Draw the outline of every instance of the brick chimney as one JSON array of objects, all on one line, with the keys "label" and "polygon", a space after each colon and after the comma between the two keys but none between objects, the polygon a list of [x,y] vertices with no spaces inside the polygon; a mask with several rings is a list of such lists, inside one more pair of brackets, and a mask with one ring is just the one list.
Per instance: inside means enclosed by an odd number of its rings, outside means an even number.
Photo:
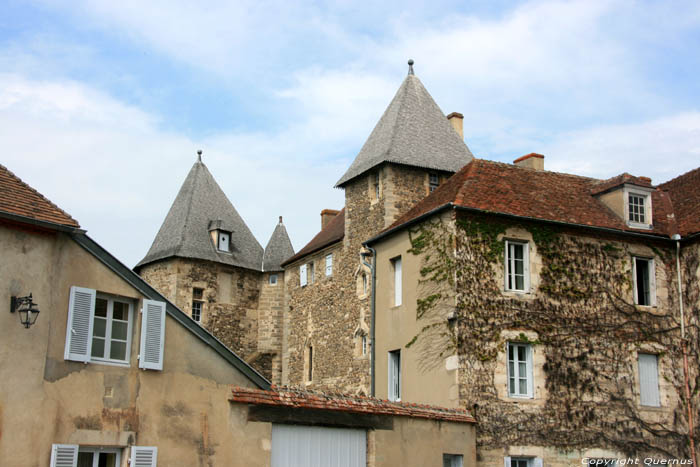
[{"label": "brick chimney", "polygon": [[535,153],[531,153],[514,160],[513,164],[520,167],[524,167],[533,169],[539,171],[544,171],[544,155]]},{"label": "brick chimney", "polygon": [[460,137],[462,139],[464,139],[463,130],[463,121],[464,117],[463,114],[457,112],[453,112],[446,116],[448,120],[452,125],[454,129]]},{"label": "brick chimney", "polygon": [[321,221],[322,225],[321,228],[324,229],[329,222],[334,218],[337,216],[340,211],[336,210],[329,209],[325,209],[320,212],[321,217]]}]

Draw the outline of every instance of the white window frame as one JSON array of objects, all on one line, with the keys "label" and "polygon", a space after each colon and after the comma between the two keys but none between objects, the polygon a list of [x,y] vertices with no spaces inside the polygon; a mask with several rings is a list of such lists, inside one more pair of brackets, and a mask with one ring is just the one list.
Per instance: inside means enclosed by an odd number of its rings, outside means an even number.
[{"label": "white window frame", "polygon": [[451,454],[443,453],[443,467],[463,467],[463,454]]},{"label": "white window frame", "polygon": [[[655,271],[655,263],[653,258],[638,256],[632,256],[632,269],[634,289],[634,304],[640,306],[649,306],[651,307],[656,306],[656,294]],[[638,260],[647,262],[648,266],[648,278],[647,278],[649,289],[649,304],[640,304],[638,295],[637,266],[637,262]]]},{"label": "white window frame", "polygon": [[[121,460],[122,448],[110,448],[88,447],[84,447],[80,446],[78,450],[78,454],[88,452],[93,453],[93,458],[93,463],[92,467],[98,467],[99,463],[99,455],[101,453],[116,453],[115,462],[115,467],[121,467]],[[98,454],[96,457],[94,454]]]},{"label": "white window frame", "polygon": [[231,251],[231,233],[226,231],[218,230],[217,233],[217,251],[227,252],[227,253]]},{"label": "white window frame", "polygon": [[[533,354],[533,348],[532,344],[517,342],[508,342],[506,348],[506,358],[507,388],[508,396],[512,398],[534,398],[534,393],[533,366],[532,364]],[[519,383],[523,377],[520,373],[520,365],[521,361],[517,358],[518,353],[517,348],[525,347],[525,351],[526,358],[525,362],[526,366],[526,373],[525,377],[526,383],[526,393],[515,392],[511,391],[510,379],[514,377],[516,391],[518,391],[520,386]],[[513,353],[515,357],[515,361],[510,359],[510,351],[512,347],[514,349]],[[513,370],[511,370],[511,362],[513,362]]]},{"label": "white window frame", "polygon": [[[651,196],[651,190],[645,190],[635,187],[625,186],[624,191],[624,219],[627,225],[630,227],[642,229],[651,229],[653,224]],[[644,199],[644,212],[645,222],[638,222],[630,220],[630,212],[629,208],[630,200],[630,196],[636,196]]]},{"label": "white window frame", "polygon": [[300,287],[304,287],[308,284],[307,277],[307,264],[301,264],[299,268]]},{"label": "white window frame", "polygon": [[277,285],[278,281],[278,275],[276,274],[270,274],[269,279],[269,284],[275,286],[273,285]]},{"label": "white window frame", "polygon": [[401,401],[401,350],[398,349],[388,352],[388,399],[391,401]]},{"label": "white window frame", "polygon": [[[521,293],[529,293],[530,287],[529,242],[520,240],[510,240],[505,240],[504,263],[504,287],[506,291]],[[523,247],[523,289],[518,289],[514,287],[510,287],[509,282],[512,272],[513,278],[513,284],[516,284],[514,268],[516,259],[511,256],[511,246],[515,246],[517,245]]]},{"label": "white window frame", "polygon": [[393,271],[394,299],[394,306],[402,306],[402,259],[400,255],[396,257],[391,259],[392,271]]},{"label": "white window frame", "polygon": [[[203,304],[204,302],[200,300],[193,299],[192,304],[191,316],[194,321],[198,323],[201,323]],[[198,314],[196,316],[195,314],[195,310],[197,310]]]},{"label": "white window frame", "polygon": [[512,467],[512,461],[525,462],[526,467],[543,467],[543,462],[542,458],[534,457],[515,456],[511,457],[504,457],[504,467]]},{"label": "white window frame", "polygon": [[325,276],[328,277],[332,276],[333,272],[333,253],[331,253],[325,256]]},{"label": "white window frame", "polygon": [[[657,354],[638,352],[638,374],[640,397],[640,405],[647,407],[661,407],[660,399],[659,376],[659,359]],[[648,369],[642,368],[647,366]]]},{"label": "white window frame", "polygon": [[104,355],[109,355],[111,348],[111,334],[113,323],[113,309],[115,301],[124,304],[128,305],[128,311],[127,334],[125,359],[115,359],[107,357],[97,357],[92,355],[92,342],[96,336],[94,334],[95,327],[94,326],[96,320],[101,318],[93,314],[92,321],[92,328],[90,358],[90,362],[97,363],[108,363],[128,366],[130,361],[130,352],[132,339],[134,316],[134,304],[131,300],[98,292],[96,294],[96,300],[107,300],[107,311],[105,335]]}]

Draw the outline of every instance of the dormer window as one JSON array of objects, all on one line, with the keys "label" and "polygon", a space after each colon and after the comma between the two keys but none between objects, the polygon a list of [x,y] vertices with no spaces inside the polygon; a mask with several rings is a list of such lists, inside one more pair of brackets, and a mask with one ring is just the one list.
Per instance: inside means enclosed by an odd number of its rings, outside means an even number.
[{"label": "dormer window", "polygon": [[217,233],[217,248],[219,251],[230,252],[230,232],[223,231],[219,230]]},{"label": "dormer window", "polygon": [[636,194],[630,193],[628,197],[628,209],[629,221],[635,223],[646,223],[645,209],[645,201],[646,197]]},{"label": "dormer window", "polygon": [[628,226],[635,228],[646,229],[652,228],[651,195],[651,191],[638,187],[634,187],[627,185],[624,190],[625,196],[624,204],[625,208],[625,217]]}]

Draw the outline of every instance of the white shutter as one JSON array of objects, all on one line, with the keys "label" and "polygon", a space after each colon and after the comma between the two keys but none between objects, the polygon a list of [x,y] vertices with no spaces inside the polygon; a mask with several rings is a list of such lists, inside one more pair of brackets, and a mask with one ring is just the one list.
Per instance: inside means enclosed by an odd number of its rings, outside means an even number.
[{"label": "white shutter", "polygon": [[395,294],[394,301],[394,305],[398,306],[402,304],[402,262],[400,256],[394,260],[394,290]]},{"label": "white shutter", "polygon": [[655,263],[653,259],[650,259],[648,264],[649,278],[649,286],[650,306],[656,306],[656,293],[655,270]]},{"label": "white shutter", "polygon": [[132,446],[131,448],[130,467],[157,467],[157,447]]},{"label": "white shutter", "polygon": [[542,458],[534,458],[533,461],[533,467],[543,467],[543,462]]},{"label": "white shutter", "polygon": [[164,302],[149,300],[144,300],[143,303],[141,329],[141,340],[139,360],[139,367],[146,369],[162,370],[163,366],[163,359],[165,324],[165,314],[166,306]]},{"label": "white shutter", "polygon": [[78,445],[53,444],[52,449],[50,463],[50,467],[76,467],[78,458]]},{"label": "white shutter", "polygon": [[332,270],[333,258],[332,254],[326,256],[326,266],[325,275],[327,276],[331,276],[332,274]]},{"label": "white shutter", "polygon": [[647,354],[639,353],[638,358],[640,389],[640,405],[659,407],[660,403],[658,379],[658,356],[653,354]]},{"label": "white shutter", "polygon": [[73,286],[70,290],[69,307],[66,334],[66,342],[64,354],[64,359],[82,362],[87,362],[90,360],[96,295],[96,290]]},{"label": "white shutter", "polygon": [[529,292],[530,288],[530,281],[529,258],[529,243],[525,243],[523,246],[523,258],[524,288],[524,292]]},{"label": "white shutter", "polygon": [[529,343],[526,347],[527,363],[527,389],[529,397],[534,398],[534,377],[533,370],[534,350],[533,346]]},{"label": "white shutter", "polygon": [[509,457],[504,457],[504,467],[511,467],[511,458]]},{"label": "white shutter", "polygon": [[303,286],[302,287],[307,285],[307,265],[305,264],[300,266],[299,270],[300,280],[300,286]]}]

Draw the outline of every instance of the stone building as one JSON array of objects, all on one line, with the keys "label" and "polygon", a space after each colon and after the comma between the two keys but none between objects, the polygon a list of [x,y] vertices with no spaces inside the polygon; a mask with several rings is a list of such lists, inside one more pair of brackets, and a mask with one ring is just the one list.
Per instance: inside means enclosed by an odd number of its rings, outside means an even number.
[{"label": "stone building", "polygon": [[261,246],[202,161],[200,154],[185,180],[147,254],[135,267],[135,271],[196,321],[209,330],[228,347],[237,353],[271,380],[279,383],[281,376],[282,319],[284,298],[284,282],[281,261],[295,254],[281,217],[264,250]]}]

